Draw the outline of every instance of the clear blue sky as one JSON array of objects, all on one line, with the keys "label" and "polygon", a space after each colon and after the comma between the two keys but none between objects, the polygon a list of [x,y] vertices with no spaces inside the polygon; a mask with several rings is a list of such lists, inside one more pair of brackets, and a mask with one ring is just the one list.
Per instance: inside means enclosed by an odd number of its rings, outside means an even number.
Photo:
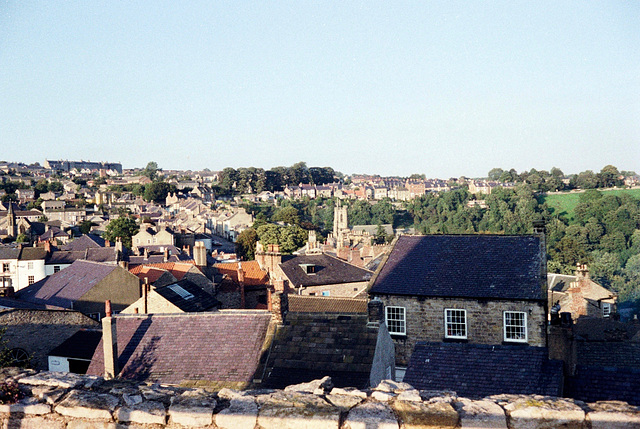
[{"label": "clear blue sky", "polygon": [[441,1],[392,2],[362,1],[228,1],[0,1],[0,160],[44,163],[45,158],[121,162],[125,168],[141,167],[154,160],[164,169],[193,169],[251,166],[267,168],[304,161],[310,166],[330,166],[345,173],[365,172],[386,175],[425,174],[430,177],[484,176],[493,167],[519,170],[561,168],[566,174],[611,165],[640,172],[640,1]]}]

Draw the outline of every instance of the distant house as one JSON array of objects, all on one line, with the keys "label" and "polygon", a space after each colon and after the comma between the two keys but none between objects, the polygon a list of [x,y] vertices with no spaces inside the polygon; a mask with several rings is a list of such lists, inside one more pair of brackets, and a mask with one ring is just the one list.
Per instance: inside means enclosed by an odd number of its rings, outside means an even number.
[{"label": "distant house", "polygon": [[121,311],[135,301],[141,296],[140,283],[137,277],[118,265],[93,262],[85,260],[76,260],[69,267],[23,289],[16,294],[16,298],[32,303],[44,305],[52,305],[58,307],[77,310],[97,320],[104,316],[104,304],[105,300],[111,300],[115,311]]},{"label": "distant house", "polygon": [[[226,310],[212,313],[192,313],[157,315],[116,315],[112,320],[116,327],[119,374],[120,379],[177,385],[243,388],[250,386],[255,378],[261,377],[260,360],[264,350],[272,314],[263,310]],[[99,343],[87,373],[101,376],[105,373],[103,344]]]},{"label": "distant house", "polygon": [[0,246],[0,288],[13,288],[13,293],[45,278],[45,253],[44,249],[35,247],[10,247]]},{"label": "distant house", "polygon": [[149,286],[148,291],[143,290],[142,297],[123,310],[122,313],[134,313],[147,314],[170,313],[193,312],[213,311],[220,307],[220,303],[210,294],[189,280],[184,279],[182,280],[173,282],[169,285],[158,287]]},{"label": "distant house", "polygon": [[573,320],[577,320],[580,316],[587,316],[599,318],[609,318],[617,312],[617,294],[596,283],[590,279],[588,270],[586,265],[580,265],[577,270],[575,276],[556,274],[548,274],[548,281],[549,285],[548,294],[548,304],[550,309],[557,302],[561,312],[567,312],[571,314]]},{"label": "distant house", "polygon": [[268,267],[271,279],[285,282],[285,287],[302,295],[342,297],[355,297],[365,289],[373,273],[367,270],[348,263],[335,257],[324,254],[297,255],[283,256],[277,251],[266,251],[261,246],[256,252],[256,259],[262,267]]},{"label": "distant house", "polygon": [[430,236],[399,236],[386,261],[378,269],[369,289],[370,296],[384,302],[387,325],[396,345],[397,363],[405,366],[418,342],[459,342],[490,345],[517,344],[546,348],[546,267],[543,240],[536,236],[472,235],[434,235]]},{"label": "distant house", "polygon": [[235,308],[258,309],[266,309],[268,304],[268,295],[269,277],[267,271],[261,268],[257,261],[244,261],[240,262],[216,263],[214,267],[222,277],[215,296],[222,302],[222,308],[229,309]]}]

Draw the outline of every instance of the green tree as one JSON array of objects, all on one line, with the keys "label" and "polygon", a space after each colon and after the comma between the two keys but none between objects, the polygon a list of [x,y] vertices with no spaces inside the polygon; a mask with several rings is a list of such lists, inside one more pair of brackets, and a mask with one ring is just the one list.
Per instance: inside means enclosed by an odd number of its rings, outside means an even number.
[{"label": "green tree", "polygon": [[255,259],[256,242],[258,241],[258,234],[254,228],[247,228],[238,235],[235,245],[236,249],[236,253],[238,257],[247,260],[251,260]]},{"label": "green tree", "polygon": [[157,176],[159,170],[158,165],[155,161],[149,161],[142,173],[142,175],[147,177],[152,180],[154,180]]},{"label": "green tree", "polygon": [[158,203],[163,203],[166,199],[169,193],[174,193],[177,191],[175,186],[165,182],[161,181],[157,181],[152,183],[145,186],[143,198],[147,201],[151,202],[152,201]]},{"label": "green tree", "polygon": [[110,241],[116,241],[116,238],[121,238],[124,246],[130,249],[132,245],[131,237],[139,231],[139,228],[136,222],[133,218],[123,216],[113,220],[106,226],[103,238]]},{"label": "green tree", "polygon": [[81,222],[79,228],[81,233],[84,234],[89,234],[91,230],[91,228],[94,224],[90,221],[88,220],[86,220]]},{"label": "green tree", "polygon": [[300,218],[298,210],[292,206],[287,206],[277,209],[273,216],[271,220],[278,222],[282,222],[289,225],[296,225],[300,223]]}]

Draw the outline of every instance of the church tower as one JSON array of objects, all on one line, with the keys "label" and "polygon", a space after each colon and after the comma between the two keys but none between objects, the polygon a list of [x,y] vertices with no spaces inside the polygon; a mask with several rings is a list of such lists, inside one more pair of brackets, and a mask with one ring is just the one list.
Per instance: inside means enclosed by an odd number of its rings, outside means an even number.
[{"label": "church tower", "polygon": [[16,217],[15,213],[13,209],[13,203],[9,201],[8,204],[9,205],[7,217],[8,219],[8,230],[9,236],[13,237],[13,238],[17,237],[17,226]]},{"label": "church tower", "polygon": [[344,230],[348,229],[347,206],[342,206],[339,198],[334,209],[333,235],[333,237],[338,241],[338,247],[341,247],[344,238],[343,233]]}]

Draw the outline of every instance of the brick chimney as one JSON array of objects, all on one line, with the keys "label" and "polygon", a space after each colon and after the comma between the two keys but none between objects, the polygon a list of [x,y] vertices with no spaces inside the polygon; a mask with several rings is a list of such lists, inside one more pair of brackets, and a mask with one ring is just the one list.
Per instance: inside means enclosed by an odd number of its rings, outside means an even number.
[{"label": "brick chimney", "polygon": [[384,320],[384,306],[381,300],[376,297],[368,302],[368,320],[367,327],[378,328]]},{"label": "brick chimney", "polygon": [[282,324],[288,312],[288,294],[284,293],[277,292],[271,289],[272,288],[267,288],[267,296],[268,308],[272,315],[272,320],[279,324]]},{"label": "brick chimney", "polygon": [[106,316],[102,320],[104,363],[104,379],[115,379],[119,373],[117,340],[116,323],[112,316],[111,301],[107,300],[105,303],[105,310]]},{"label": "brick chimney", "polygon": [[241,309],[244,309],[246,305],[245,288],[245,280],[241,262],[238,262],[237,273],[238,281],[240,292],[240,297],[241,303],[240,305]]},{"label": "brick chimney", "polygon": [[205,247],[203,242],[196,242],[194,246],[193,251],[195,263],[198,267],[207,267],[207,251]]}]

